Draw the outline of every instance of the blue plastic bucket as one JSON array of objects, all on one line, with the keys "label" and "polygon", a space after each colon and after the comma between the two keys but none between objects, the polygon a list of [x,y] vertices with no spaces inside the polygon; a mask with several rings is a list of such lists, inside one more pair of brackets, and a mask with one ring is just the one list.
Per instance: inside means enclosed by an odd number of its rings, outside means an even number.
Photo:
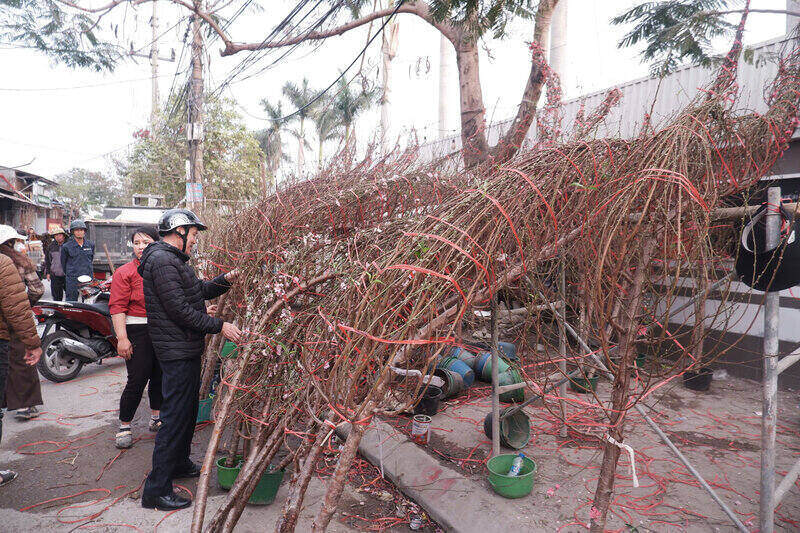
[{"label": "blue plastic bucket", "polygon": [[466,364],[471,368],[473,368],[475,360],[477,357],[476,353],[463,348],[461,347],[455,346],[450,349],[449,354],[454,357],[462,361]]},{"label": "blue plastic bucket", "polygon": [[471,387],[474,383],[475,379],[475,375],[472,369],[467,364],[453,356],[451,356],[441,360],[437,365],[437,368],[449,370],[461,375],[465,387]]},{"label": "blue plastic bucket", "polygon": [[[516,361],[518,360],[516,344],[508,342],[498,341],[498,347],[502,353],[500,355],[512,361]],[[491,351],[491,344],[484,342],[466,342],[466,345],[478,352]]]},{"label": "blue plastic bucket", "polygon": [[517,354],[517,350],[516,345],[512,343],[499,341],[498,346],[500,350],[504,355],[508,359],[514,361],[518,360]]}]

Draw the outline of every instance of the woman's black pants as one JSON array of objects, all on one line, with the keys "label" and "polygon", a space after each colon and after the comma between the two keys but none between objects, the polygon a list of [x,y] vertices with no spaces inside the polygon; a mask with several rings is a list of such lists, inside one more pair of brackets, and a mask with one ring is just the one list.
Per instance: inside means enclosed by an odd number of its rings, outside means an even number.
[{"label": "woman's black pants", "polygon": [[148,386],[149,403],[152,410],[160,410],[163,402],[162,389],[162,371],[155,354],[146,324],[132,324],[127,326],[128,337],[133,346],[133,355],[126,362],[128,376],[126,385],[120,399],[120,422],[130,422],[133,418],[141,400],[145,387]]}]

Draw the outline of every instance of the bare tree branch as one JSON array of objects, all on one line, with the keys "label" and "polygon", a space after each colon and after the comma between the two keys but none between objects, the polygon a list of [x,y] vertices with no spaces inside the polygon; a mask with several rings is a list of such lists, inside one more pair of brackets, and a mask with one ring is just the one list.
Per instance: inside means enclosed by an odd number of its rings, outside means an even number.
[{"label": "bare tree branch", "polygon": [[722,15],[747,12],[752,13],[783,14],[791,16],[800,17],[800,12],[796,11],[781,9],[755,9],[749,8],[745,10],[745,9],[723,11],[715,11],[699,13],[698,15]]},{"label": "bare tree branch", "polygon": [[[392,7],[373,12],[350,22],[329,30],[311,32],[279,41],[248,43],[232,43],[225,39],[226,46],[221,55],[228,56],[243,51],[251,51],[292,46],[307,41],[322,40],[341,35],[349,31],[390,15],[394,12],[396,8]],[[458,31],[450,23],[434,20],[426,3],[414,1],[405,3],[397,9],[396,13],[408,13],[416,15],[435,27],[453,43],[458,37]],[[182,0],[170,0],[179,3]]]},{"label": "bare tree branch", "polygon": [[82,6],[74,2],[67,0],[55,0],[59,3],[87,13],[96,13],[107,12],[121,4],[128,3],[135,6],[141,4],[154,0],[113,0],[104,6],[92,8]]}]

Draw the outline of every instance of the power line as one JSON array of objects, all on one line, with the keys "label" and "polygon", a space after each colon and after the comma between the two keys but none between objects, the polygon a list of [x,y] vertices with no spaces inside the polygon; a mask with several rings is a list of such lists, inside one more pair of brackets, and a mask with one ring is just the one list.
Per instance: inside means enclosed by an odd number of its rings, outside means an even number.
[{"label": "power line", "polygon": [[[246,69],[253,65],[259,60],[264,58],[270,50],[251,50],[246,57],[241,60],[237,66],[232,69],[223,81],[212,93],[214,95],[218,94],[240,74]],[[301,0],[273,29],[262,41],[260,46],[264,45],[285,29],[289,24],[302,10],[306,6],[310,3],[310,0]],[[309,31],[312,31],[325,21],[334,10],[338,9],[339,4],[335,4],[320,20],[315,23]],[[293,29],[295,28],[311,15],[324,0],[317,0],[316,4],[299,21],[295,23]],[[278,58],[278,61],[287,55],[285,52],[282,57]]]},{"label": "power line", "polygon": [[[17,92],[44,92],[55,91],[74,90],[109,86],[151,80],[152,76],[151,77],[116,81],[93,84],[75,86],[61,87],[29,88],[8,88],[0,87],[0,91]],[[159,75],[159,78],[172,76],[171,74]]]},{"label": "power line", "polygon": [[397,13],[399,9],[405,2],[405,0],[400,0],[391,14],[386,17],[383,23],[376,33],[369,39],[361,51],[330,85],[316,96],[310,101],[290,114],[275,120],[276,121],[283,121],[296,115],[314,104],[332,88],[338,81],[342,79],[345,75],[355,64],[361,56],[365,54],[368,48],[378,35],[381,35],[381,33],[385,27]]}]

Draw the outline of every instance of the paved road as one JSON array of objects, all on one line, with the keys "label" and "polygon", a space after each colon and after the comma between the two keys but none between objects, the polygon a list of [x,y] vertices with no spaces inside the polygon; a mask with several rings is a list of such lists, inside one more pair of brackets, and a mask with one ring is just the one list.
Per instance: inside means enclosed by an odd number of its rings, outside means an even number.
[{"label": "paved road", "polygon": [[[19,472],[19,479],[0,489],[0,531],[72,531],[88,522],[92,530],[101,532],[138,530],[188,532],[192,516],[191,508],[171,515],[141,508],[138,490],[150,468],[153,437],[147,430],[149,411],[146,399],[141,404],[133,423],[135,437],[141,438],[132,448],[121,453],[114,447],[119,397],[127,377],[123,361],[115,357],[101,365],[87,365],[75,380],[60,384],[42,380],[43,405],[41,417],[31,421],[19,422],[9,413],[4,420],[3,440],[0,446],[0,468],[11,468]],[[237,528],[237,532],[262,531],[273,528],[288,490],[285,482],[274,505],[266,506],[248,506]],[[308,506],[302,513],[298,531],[310,530],[311,520],[324,495],[324,480],[313,479],[307,498]],[[211,430],[209,425],[195,434],[193,460],[201,461]],[[217,488],[214,480],[207,517],[224,501],[225,493]],[[196,486],[195,480],[182,480],[181,484],[193,494]],[[347,531],[344,525],[334,521],[328,531]]]}]

